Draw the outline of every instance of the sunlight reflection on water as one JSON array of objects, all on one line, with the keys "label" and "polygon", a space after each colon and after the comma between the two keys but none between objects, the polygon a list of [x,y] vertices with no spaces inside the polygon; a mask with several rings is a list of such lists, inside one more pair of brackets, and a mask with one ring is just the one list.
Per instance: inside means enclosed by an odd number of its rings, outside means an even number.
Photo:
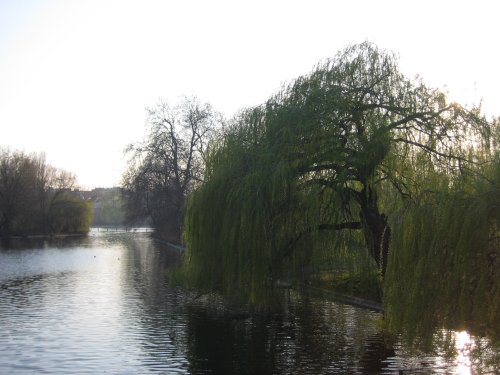
[{"label": "sunlight reflection on water", "polygon": [[471,373],[472,362],[471,359],[471,352],[474,347],[474,343],[469,334],[465,330],[460,332],[455,332],[455,349],[457,353],[457,360],[456,358],[457,366],[457,373],[463,375],[470,375]]}]

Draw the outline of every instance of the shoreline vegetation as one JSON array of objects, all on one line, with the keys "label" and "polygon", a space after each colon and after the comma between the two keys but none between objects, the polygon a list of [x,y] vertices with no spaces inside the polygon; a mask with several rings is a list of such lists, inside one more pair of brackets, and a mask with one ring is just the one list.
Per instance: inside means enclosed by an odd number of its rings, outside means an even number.
[{"label": "shoreline vegetation", "polygon": [[73,234],[83,234],[88,232],[92,218],[92,202],[82,198],[75,189],[76,179],[73,174],[53,167],[46,163],[44,154],[26,154],[22,152],[0,149],[0,237],[13,236],[40,235]]},{"label": "shoreline vegetation", "polygon": [[159,235],[168,242],[182,242],[185,247],[181,266],[173,272],[173,278],[189,289],[201,293],[216,293],[242,303],[263,307],[276,302],[273,292],[284,284],[305,284],[343,295],[372,300],[383,305],[389,328],[397,332],[408,330],[418,336],[446,326],[465,327],[476,321],[483,328],[479,331],[498,340],[500,323],[500,120],[485,118],[479,106],[467,106],[448,101],[446,93],[428,86],[420,79],[409,79],[400,72],[395,55],[366,42],[343,49],[333,58],[321,62],[309,73],[285,85],[261,105],[241,110],[233,119],[219,121],[212,108],[193,99],[186,99],[175,108],[162,101],[149,111],[147,135],[142,142],[130,147],[132,163],[125,176],[130,212],[150,215]]},{"label": "shoreline vegetation", "polygon": [[415,342],[443,327],[466,328],[490,338],[498,347],[500,338],[500,118],[486,119],[479,106],[467,106],[448,101],[445,93],[426,85],[422,79],[409,79],[400,72],[396,55],[367,42],[350,46],[283,87],[259,106],[243,109],[230,120],[195,97],[185,98],[175,107],[161,100],[148,111],[145,139],[127,147],[129,160],[121,188],[104,191],[97,201],[85,200],[74,192],[75,176],[47,165],[44,156],[0,150],[0,237],[84,235],[94,223],[147,224],[154,228],[152,239],[178,250],[182,264],[169,271],[170,280],[199,295],[217,294],[227,301],[258,309],[279,305],[282,288],[300,287],[384,312],[388,330],[405,333]]}]

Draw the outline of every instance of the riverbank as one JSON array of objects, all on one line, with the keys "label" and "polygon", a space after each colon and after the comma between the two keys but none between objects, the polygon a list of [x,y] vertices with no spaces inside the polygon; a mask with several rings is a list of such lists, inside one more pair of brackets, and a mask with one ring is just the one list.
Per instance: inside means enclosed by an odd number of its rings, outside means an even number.
[{"label": "riverbank", "polygon": [[0,236],[0,240],[22,239],[49,239],[54,238],[75,237],[84,237],[88,235],[88,233],[59,233],[57,234],[43,234],[21,235],[16,235]]},{"label": "riverbank", "polygon": [[384,312],[383,306],[380,302],[364,298],[354,296],[337,292],[334,290],[306,284],[300,283],[302,284],[298,284],[298,289],[303,292],[306,292],[313,295],[325,297],[334,301],[350,305],[357,307],[365,308],[373,311],[380,312]]}]

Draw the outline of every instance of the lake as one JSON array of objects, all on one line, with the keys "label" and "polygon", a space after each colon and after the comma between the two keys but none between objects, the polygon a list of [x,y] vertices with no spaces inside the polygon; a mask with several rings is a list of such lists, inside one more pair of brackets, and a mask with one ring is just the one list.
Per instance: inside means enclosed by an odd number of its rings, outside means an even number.
[{"label": "lake", "polygon": [[[497,354],[486,351],[472,356],[473,349],[482,343],[463,332],[437,331],[435,350],[430,353],[422,353],[404,346],[398,338],[384,333],[381,327],[383,316],[379,313],[335,302],[325,298],[297,292],[289,292],[283,312],[263,315],[230,314],[214,305],[212,301],[169,286],[167,275],[169,267],[179,260],[178,250],[161,245],[151,239],[149,233],[92,231],[87,238],[15,239],[2,243],[0,250],[0,374],[341,374],[345,373],[376,374],[451,373],[464,374],[495,372],[488,358]],[[440,341],[444,336],[453,338],[453,346]]]}]

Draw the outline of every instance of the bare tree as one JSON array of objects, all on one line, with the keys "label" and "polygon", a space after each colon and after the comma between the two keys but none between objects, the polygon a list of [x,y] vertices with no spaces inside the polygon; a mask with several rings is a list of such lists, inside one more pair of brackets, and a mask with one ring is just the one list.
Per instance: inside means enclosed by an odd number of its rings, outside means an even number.
[{"label": "bare tree", "polygon": [[201,103],[196,97],[190,98],[185,97],[180,104],[172,107],[166,101],[160,100],[154,108],[148,108],[148,126],[145,138],[142,142],[129,146],[125,152],[130,153],[129,167],[123,177],[123,183],[127,200],[129,219],[135,219],[149,216],[159,235],[171,241],[180,242],[184,207],[186,198],[196,185],[203,181],[204,175],[205,155],[208,143],[212,137],[217,125],[221,123],[220,117],[208,103]]}]

